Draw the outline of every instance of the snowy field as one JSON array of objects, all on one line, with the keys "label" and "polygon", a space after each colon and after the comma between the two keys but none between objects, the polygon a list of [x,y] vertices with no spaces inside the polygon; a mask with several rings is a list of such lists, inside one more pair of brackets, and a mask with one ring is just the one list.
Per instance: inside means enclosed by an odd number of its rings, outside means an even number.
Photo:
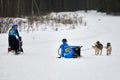
[{"label": "snowy field", "polygon": [[[120,80],[120,36],[119,38],[120,30],[120,16],[114,16],[106,15],[102,13],[90,12],[86,14],[87,13],[80,12],[79,14],[83,16],[88,24],[85,26],[81,25],[75,29],[68,30],[48,31],[50,30],[44,31],[24,32],[20,32],[20,36],[21,35],[23,39],[23,43],[24,53],[23,55],[15,55],[11,53],[7,54],[8,42],[8,35],[6,34],[0,34],[0,80]],[[63,38],[67,38],[69,46],[70,45],[74,45],[83,46],[81,53],[82,57],[81,58],[73,59],[66,59],[64,58],[58,59],[58,53],[57,51],[60,45]],[[111,42],[113,50],[112,55],[108,56],[106,54],[106,49],[104,48],[101,56],[95,56],[94,51],[91,47],[98,39],[105,47],[107,42]]]}]

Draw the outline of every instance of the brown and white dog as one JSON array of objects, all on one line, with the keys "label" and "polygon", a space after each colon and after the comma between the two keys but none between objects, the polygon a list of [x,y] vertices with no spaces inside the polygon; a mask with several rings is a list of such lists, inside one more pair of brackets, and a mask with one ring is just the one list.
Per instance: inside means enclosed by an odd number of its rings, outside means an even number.
[{"label": "brown and white dog", "polygon": [[112,49],[111,43],[107,43],[106,48],[106,55],[111,55]]},{"label": "brown and white dog", "polygon": [[103,46],[98,40],[93,47],[92,45],[92,47],[95,51],[95,55],[102,55],[102,52]]}]

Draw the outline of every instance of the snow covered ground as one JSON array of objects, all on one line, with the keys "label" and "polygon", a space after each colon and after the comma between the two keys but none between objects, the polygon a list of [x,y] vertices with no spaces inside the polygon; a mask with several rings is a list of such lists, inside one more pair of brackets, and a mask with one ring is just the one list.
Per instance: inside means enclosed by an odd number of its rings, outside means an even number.
[{"label": "snow covered ground", "polygon": [[[120,30],[120,16],[111,16],[100,13],[92,12],[87,13],[80,12],[81,15],[83,15],[87,23],[87,26],[81,26],[75,29],[71,30],[67,30],[49,31],[37,31],[26,33],[28,32],[20,32],[20,36],[21,35],[23,39],[23,43],[24,53],[23,55],[19,55],[17,56],[11,53],[9,55],[7,52],[8,43],[7,40],[8,37],[7,34],[0,34],[0,80],[120,80],[120,75],[119,77],[120,71],[120,42],[120,36],[119,38]],[[57,51],[60,45],[63,38],[67,38],[68,40],[68,44],[70,45],[74,45],[83,46],[81,53],[82,57],[77,59],[70,59],[60,58],[62,59],[55,58],[58,56]],[[111,42],[113,50],[112,55],[108,56],[106,54],[106,50],[104,47],[103,51],[103,55],[99,56],[94,55],[94,50],[90,47],[98,40],[105,46],[107,42]]]}]

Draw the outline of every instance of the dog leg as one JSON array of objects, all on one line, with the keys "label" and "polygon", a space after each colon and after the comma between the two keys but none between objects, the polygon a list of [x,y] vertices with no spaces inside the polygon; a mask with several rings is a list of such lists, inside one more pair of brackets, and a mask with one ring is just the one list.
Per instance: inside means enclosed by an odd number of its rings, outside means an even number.
[{"label": "dog leg", "polygon": [[109,56],[110,55],[109,52],[108,50],[106,55]]},{"label": "dog leg", "polygon": [[109,50],[108,49],[106,55],[109,56],[110,54]]},{"label": "dog leg", "polygon": [[97,51],[97,55],[99,55],[99,51]]},{"label": "dog leg", "polygon": [[99,53],[96,49],[96,55],[99,55]]},{"label": "dog leg", "polygon": [[100,55],[102,55],[102,49],[100,52]]},{"label": "dog leg", "polygon": [[111,55],[111,51],[109,51],[109,55]]},{"label": "dog leg", "polygon": [[109,48],[107,51],[107,55],[109,55]]}]

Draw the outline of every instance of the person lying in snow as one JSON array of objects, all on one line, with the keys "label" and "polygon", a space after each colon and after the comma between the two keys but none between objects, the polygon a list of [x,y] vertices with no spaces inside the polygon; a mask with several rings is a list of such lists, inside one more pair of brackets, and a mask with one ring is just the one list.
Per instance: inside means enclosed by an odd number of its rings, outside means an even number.
[{"label": "person lying in snow", "polygon": [[75,46],[69,46],[67,43],[67,39],[63,38],[65,39],[62,39],[62,43],[59,48],[58,50],[58,54],[60,49],[61,51],[59,55],[61,55],[57,58],[65,57],[66,58],[78,58],[76,57],[81,56],[77,53],[76,52],[74,49],[79,47]]}]

